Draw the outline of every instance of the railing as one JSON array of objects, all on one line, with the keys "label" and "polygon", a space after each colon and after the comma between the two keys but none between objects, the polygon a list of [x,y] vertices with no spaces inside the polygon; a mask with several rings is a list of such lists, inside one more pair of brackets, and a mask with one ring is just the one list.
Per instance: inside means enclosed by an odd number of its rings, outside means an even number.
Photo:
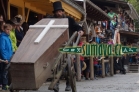
[{"label": "railing", "polygon": [[[51,72],[52,70],[53,80],[50,85],[48,89],[50,90],[54,90],[53,89],[55,85],[59,80],[61,75],[62,75],[63,69],[65,69],[65,67],[66,67],[68,63],[67,62],[68,58],[67,60],[67,55],[62,53],[60,53],[57,58],[54,59],[56,59],[54,65],[52,67]],[[78,33],[76,31],[71,37],[65,45],[64,43],[64,47],[71,45],[71,44],[76,37]],[[78,35],[77,39],[74,45],[75,46],[77,46],[78,43],[80,38],[80,35]]]}]

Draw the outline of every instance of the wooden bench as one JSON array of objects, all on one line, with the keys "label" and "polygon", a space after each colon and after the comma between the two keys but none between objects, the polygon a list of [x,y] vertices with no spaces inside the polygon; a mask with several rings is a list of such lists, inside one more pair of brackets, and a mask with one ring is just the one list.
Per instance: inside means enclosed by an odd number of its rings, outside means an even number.
[{"label": "wooden bench", "polygon": [[138,73],[139,71],[139,65],[137,64],[129,64],[129,71],[133,73]]},{"label": "wooden bench", "polygon": [[[105,60],[104,58],[101,58],[102,64],[102,78],[106,77],[105,76],[105,63],[108,62],[110,63],[110,74],[112,77],[114,73],[113,72],[113,57],[109,57],[111,58]],[[93,69],[94,66],[93,61],[93,57],[90,57],[90,79],[93,80],[94,78],[94,67]]]}]

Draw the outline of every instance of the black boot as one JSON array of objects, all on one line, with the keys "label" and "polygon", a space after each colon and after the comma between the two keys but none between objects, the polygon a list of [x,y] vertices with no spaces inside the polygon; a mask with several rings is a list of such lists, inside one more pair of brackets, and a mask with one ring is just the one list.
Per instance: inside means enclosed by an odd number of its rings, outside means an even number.
[{"label": "black boot", "polygon": [[54,92],[59,92],[59,81],[54,87],[53,91],[54,89]]},{"label": "black boot", "polygon": [[65,91],[71,91],[71,87],[69,81],[70,80],[66,80],[66,86]]},{"label": "black boot", "polygon": [[126,74],[126,70],[124,68],[123,73],[124,74]]}]

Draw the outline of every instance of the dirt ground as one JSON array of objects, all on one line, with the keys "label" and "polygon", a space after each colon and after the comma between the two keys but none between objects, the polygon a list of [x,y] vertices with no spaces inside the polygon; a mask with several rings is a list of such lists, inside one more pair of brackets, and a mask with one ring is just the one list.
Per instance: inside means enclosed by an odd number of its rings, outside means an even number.
[{"label": "dirt ground", "polygon": [[[127,73],[126,75],[118,74],[117,74],[112,77],[98,78],[98,80],[84,80],[84,78],[81,82],[77,82],[77,92],[139,92],[139,73]],[[40,88],[39,90],[35,91],[19,91],[22,92],[54,92],[49,90],[48,89],[49,83],[44,83]],[[58,92],[66,92],[64,91],[66,86],[65,84],[65,81],[61,81],[60,86],[60,91]],[[70,90],[69,92],[71,92]]]}]

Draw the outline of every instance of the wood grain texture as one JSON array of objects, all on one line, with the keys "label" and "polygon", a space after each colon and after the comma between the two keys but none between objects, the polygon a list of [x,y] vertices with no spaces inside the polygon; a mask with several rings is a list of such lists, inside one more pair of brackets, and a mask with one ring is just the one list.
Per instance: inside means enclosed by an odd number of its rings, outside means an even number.
[{"label": "wood grain texture", "polygon": [[[50,77],[52,73],[51,70],[51,69],[56,57],[59,53],[58,49],[62,46],[63,43],[69,39],[68,29],[60,28],[51,28],[39,44],[34,44],[35,39],[38,37],[41,32],[42,32],[43,28],[30,28],[20,45],[14,56],[11,61],[11,74],[13,86],[14,89],[24,89],[22,90],[28,89],[32,90],[33,89],[38,89],[46,80],[46,79]],[[54,25],[68,25],[68,20],[66,19],[56,19],[56,23],[55,21]],[[35,24],[36,25],[45,25],[49,23],[50,19],[42,19],[42,20]],[[45,66],[46,68],[43,67]]]}]

